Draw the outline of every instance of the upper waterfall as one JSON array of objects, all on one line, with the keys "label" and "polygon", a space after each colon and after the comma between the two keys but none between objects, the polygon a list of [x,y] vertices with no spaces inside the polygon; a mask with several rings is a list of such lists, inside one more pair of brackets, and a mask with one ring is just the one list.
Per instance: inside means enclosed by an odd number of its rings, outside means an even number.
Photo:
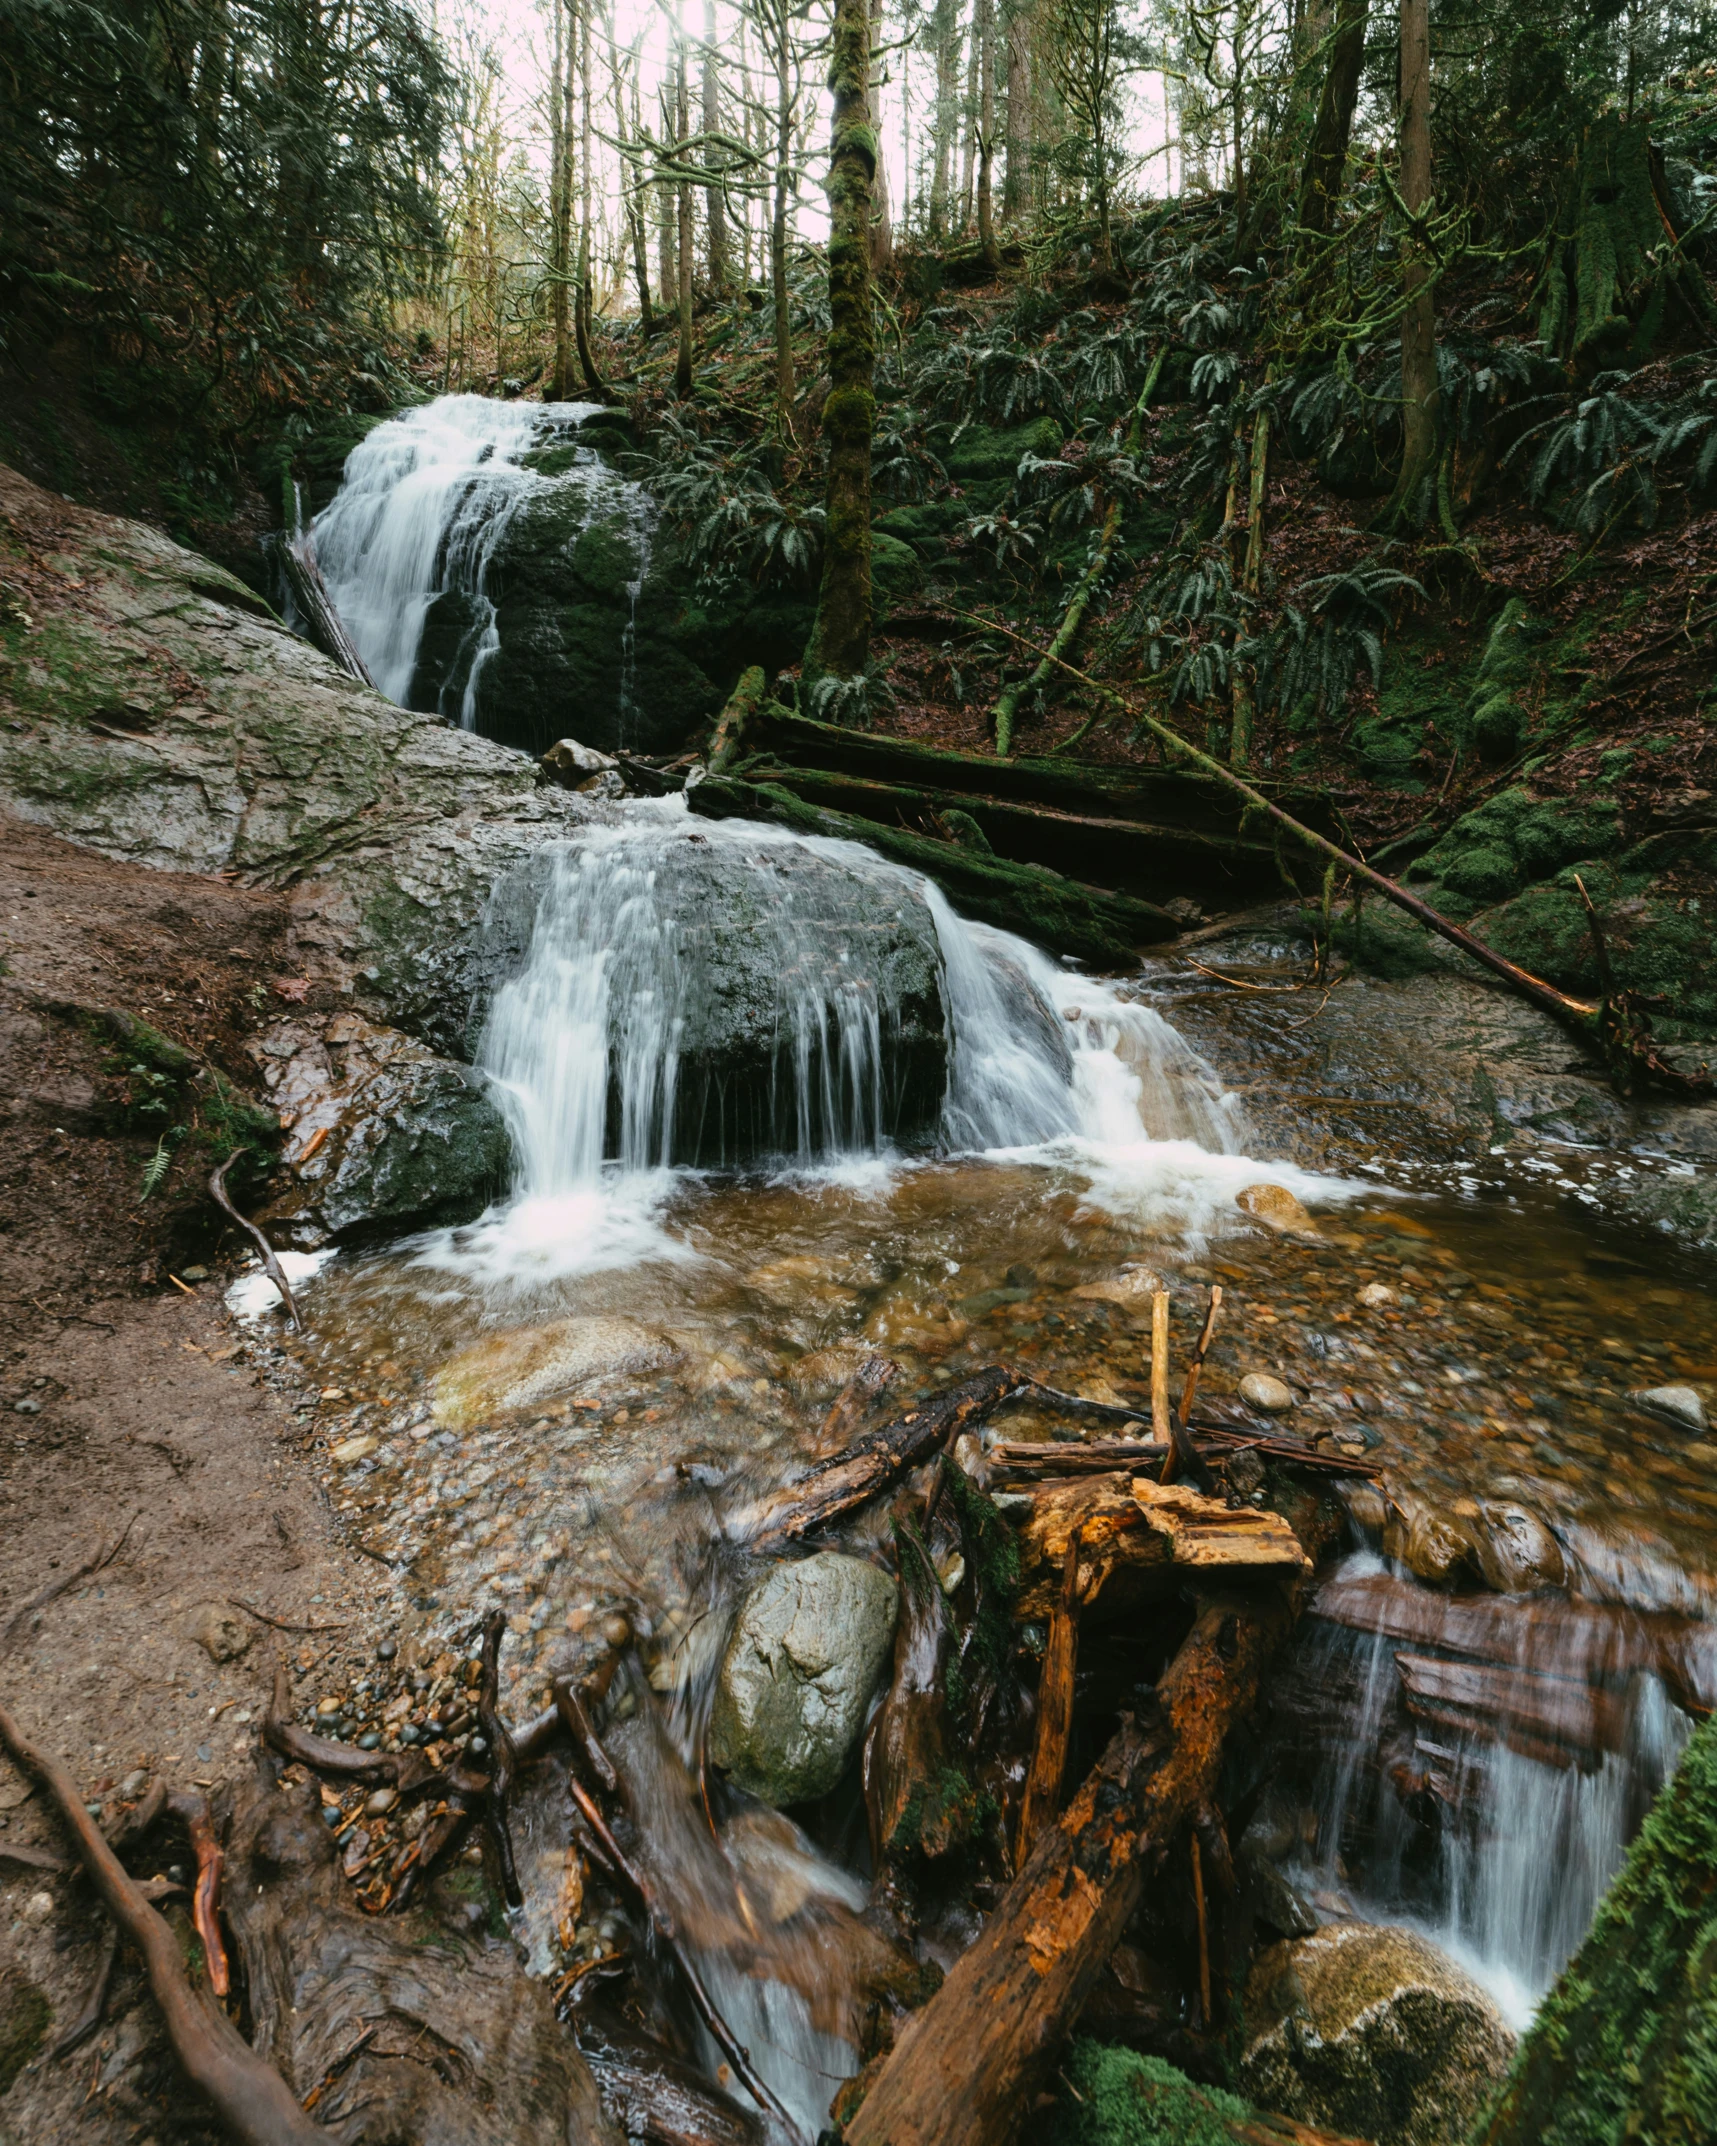
[{"label": "upper waterfall", "polygon": [[[539,624],[528,606],[507,621],[495,577],[510,535],[525,509],[546,516],[545,537],[527,548],[559,556],[565,602],[582,595],[572,548],[592,526],[603,529],[618,555],[610,570],[613,621],[594,633],[597,661],[614,675],[563,678],[560,706],[544,709],[539,726],[555,736],[569,730],[596,743],[633,743],[636,602],[650,568],[655,509],[644,490],[618,476],[578,433],[601,406],[581,403],[534,404],[462,394],[406,410],[376,425],[348,458],[339,491],[313,522],[309,537],[331,600],[379,689],[395,701],[522,744],[485,703],[511,697],[491,673],[509,635],[531,639]],[[568,687],[613,699],[593,728],[589,705],[573,705]]]}]

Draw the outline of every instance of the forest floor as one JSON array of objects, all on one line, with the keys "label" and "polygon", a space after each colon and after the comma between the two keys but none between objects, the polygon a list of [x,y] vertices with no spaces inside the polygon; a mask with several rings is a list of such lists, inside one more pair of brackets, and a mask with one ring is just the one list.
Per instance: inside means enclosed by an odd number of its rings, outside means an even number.
[{"label": "forest floor", "polygon": [[[101,1804],[138,1770],[190,1784],[234,1775],[266,1704],[274,1634],[243,1602],[289,1625],[341,1626],[337,1633],[281,1635],[289,1647],[365,1644],[386,1577],[340,1543],[306,1448],[316,1399],[225,1308],[216,1261],[230,1268],[238,1242],[222,1245],[205,1199],[137,1196],[152,1137],[114,1124],[126,1084],[88,1009],[113,1007],[149,1022],[200,1054],[231,1059],[250,1014],[245,994],[268,969],[282,919],[274,900],[211,880],[131,868],[8,820],[0,831],[0,1104],[7,1130],[0,1176],[0,1638],[7,1704]],[[63,1855],[62,1832],[9,1761],[0,1758],[0,2026],[30,2015],[32,1987],[51,2005],[56,2032],[77,2015],[107,1924],[79,1880],[10,1860],[18,1848]],[[121,1966],[103,2032],[61,2061],[30,2064],[7,2093],[0,2137],[10,2146],[64,2139],[138,2139],[152,2120],[139,2077],[184,2096],[171,2066],[134,2063],[161,2031],[137,1968]]]}]

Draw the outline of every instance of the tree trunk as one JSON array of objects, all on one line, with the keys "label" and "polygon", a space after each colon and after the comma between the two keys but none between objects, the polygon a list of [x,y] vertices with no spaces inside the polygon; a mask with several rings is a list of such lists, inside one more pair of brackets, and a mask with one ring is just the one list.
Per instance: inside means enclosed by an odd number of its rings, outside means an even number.
[{"label": "tree trunk", "polygon": [[789,15],[784,0],[771,28],[779,33],[775,56],[777,73],[777,128],[770,247],[776,366],[776,413],[782,436],[792,437],[796,383],[787,270],[788,236],[788,200],[793,142],[793,95]]},{"label": "tree trunk", "polygon": [[1027,2123],[1071,2027],[1143,1894],[1144,1886],[1189,1819],[1214,1793],[1226,1732],[1252,1707],[1263,1667],[1288,1629],[1291,1614],[1282,1594],[1263,1589],[1253,1594],[1209,1597],[1157,1690],[1158,1705],[1122,1727],[1064,1815],[1043,1831],[1028,1862],[930,2004],[904,2027],[884,2068],[844,2133],[850,2146],[1009,2146]]},{"label": "tree trunk", "polygon": [[936,95],[934,117],[935,158],[929,208],[929,235],[939,241],[946,235],[953,155],[958,129],[958,75],[959,41],[958,0],[939,0],[935,17]]},{"label": "tree trunk", "polygon": [[1329,230],[1342,189],[1363,61],[1370,0],[1341,0],[1299,192],[1298,217],[1302,225],[1321,234]]},{"label": "tree trunk", "polygon": [[[705,0],[702,81],[702,124],[706,139],[703,162],[710,166],[717,157],[712,138],[720,131],[719,65],[716,52],[716,22],[714,0]],[[730,278],[725,198],[721,186],[713,183],[705,190],[708,231],[708,256],[710,280],[717,292],[726,290]]]},{"label": "tree trunk", "polygon": [[993,225],[992,182],[995,133],[994,0],[977,0],[975,32],[979,55],[977,215],[981,255],[986,267],[993,273],[999,269],[1000,259]]},{"label": "tree trunk", "polygon": [[872,605],[870,495],[873,419],[874,334],[870,269],[870,207],[877,157],[868,104],[870,62],[868,0],[836,0],[829,79],[833,100],[830,167],[828,395],[822,416],[828,451],[827,506],[822,577],[816,622],[804,663],[807,677],[855,678],[864,672],[869,654]]},{"label": "tree trunk", "polygon": [[596,368],[592,346],[593,308],[591,253],[593,139],[591,92],[592,0],[584,0],[577,18],[580,107],[580,227],[575,317],[577,349],[586,392],[596,401],[608,400],[607,391]]},{"label": "tree trunk", "polygon": [[967,63],[963,113],[965,124],[962,177],[958,228],[962,234],[971,227],[974,199],[974,173],[978,119],[979,52],[975,23],[967,42]]},{"label": "tree trunk", "polygon": [[[873,272],[884,272],[892,265],[893,239],[891,209],[886,167],[879,154],[876,164],[872,187],[871,216],[871,260]],[[871,131],[879,144],[884,130],[881,100],[881,77],[873,71],[870,86]],[[870,41],[873,53],[882,40],[883,0],[871,0]]]},{"label": "tree trunk", "polygon": [[[677,316],[677,277],[674,240],[675,212],[673,182],[665,179],[658,182],[658,286],[661,311],[670,318]],[[669,78],[659,91],[659,133],[664,140],[673,135],[675,106],[671,68]]]},{"label": "tree trunk", "polygon": [[570,315],[571,128],[571,93],[570,8],[556,0],[553,9],[553,41],[550,99],[551,170],[550,177],[550,238],[549,255],[554,353],[547,399],[558,402],[569,398],[572,342]]},{"label": "tree trunk", "polygon": [[1006,164],[1003,192],[1003,217],[1010,222],[1024,218],[1030,202],[1032,136],[1031,17],[1027,0],[1012,0],[1005,13],[1007,52],[1006,87]]},{"label": "tree trunk", "polygon": [[[1417,522],[1424,489],[1436,469],[1439,417],[1433,276],[1423,243],[1409,231],[1404,240],[1404,285],[1408,303],[1401,322],[1403,454],[1400,476],[1383,518],[1390,525]],[[1415,217],[1429,210],[1431,189],[1429,0],[1400,0],[1400,191],[1405,208]]]},{"label": "tree trunk", "polygon": [[[640,335],[647,342],[657,330],[648,277],[645,184],[629,177],[629,167],[623,163],[621,180],[625,213],[632,254],[634,277],[639,301]],[[617,46],[610,40],[610,54],[617,138],[624,139],[627,134],[627,111]],[[640,103],[634,75],[631,136],[635,144],[642,136]]]},{"label": "tree trunk", "polygon": [[[691,395],[693,379],[692,282],[694,237],[691,183],[682,176],[677,187],[677,280],[678,346],[674,383],[676,396],[683,401]],[[677,66],[675,92],[676,143],[683,144],[690,135],[690,93],[688,55],[683,35],[677,39]]]}]

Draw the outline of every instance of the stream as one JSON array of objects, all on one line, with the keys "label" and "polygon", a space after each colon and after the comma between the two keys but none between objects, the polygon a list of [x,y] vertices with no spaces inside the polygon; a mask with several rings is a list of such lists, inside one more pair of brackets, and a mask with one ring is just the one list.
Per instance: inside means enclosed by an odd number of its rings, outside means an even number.
[{"label": "stream", "polygon": [[[705,1824],[697,1764],[750,1505],[818,1454],[828,1406],[867,1357],[889,1356],[901,1400],[1000,1360],[1086,1398],[1134,1408],[1148,1391],[1150,1277],[1171,1289],[1176,1361],[1192,1348],[1212,1283],[1225,1293],[1205,1390],[1230,1399],[1250,1371],[1290,1388],[1289,1430],[1378,1467],[1382,1483],[1349,1482],[1349,1545],[1324,1573],[1258,1727],[1256,1836],[1316,1915],[1412,1921],[1472,1970],[1518,2027],[1544,1995],[1717,1683],[1709,1610],[1717,1575],[1717,1443],[1630,1395],[1717,1380],[1717,1302],[1704,1264],[1602,1213],[1603,1173],[1652,1166],[1550,1140],[1474,1162],[1404,1092],[1364,1117],[1365,985],[1348,986],[1336,1066],[1308,1070],[1297,1042],[1299,949],[1246,941],[1209,953],[1257,988],[1223,987],[1167,957],[1101,980],[954,914],[933,886],[859,848],[691,814],[669,799],[604,804],[585,835],[494,896],[496,914],[529,906],[522,959],[489,1006],[479,1057],[515,1145],[511,1192],[468,1226],[292,1263],[309,1331],[286,1338],[260,1272],[235,1285],[234,1306],[314,1377],[331,1497],[358,1541],[392,1569],[397,1604],[431,1657],[493,1605],[507,1611],[507,1711],[520,1720],[546,1704],[551,1669],[633,1638],[608,1743],[706,1978],[772,2089],[813,2136],[855,2058],[870,1858],[852,1796],[786,1817],[753,1803]],[[435,405],[372,432],[315,531],[328,586],[376,677],[396,699],[412,693],[424,615],[443,589],[482,594],[485,551],[518,488],[547,482],[517,461],[544,425],[575,432],[579,409]],[[882,898],[928,908],[946,1048],[928,1131],[902,1138],[909,1006],[871,938],[796,907],[788,852],[804,853]],[[712,885],[753,889],[767,990],[746,1017],[769,1035],[768,1070],[724,1073],[697,1054],[718,986],[699,932]],[[567,1923],[564,1777],[544,1766],[519,1811],[523,1940],[543,1973],[611,1946],[614,1926]],[[1286,1187],[1317,1217],[1313,1234],[1273,1234],[1235,1204],[1257,1183]],[[1068,1435],[1025,1397],[995,1416],[983,1442]],[[482,627],[457,666],[460,720],[481,655]],[[952,1924],[924,1940],[946,1966],[971,1933]],[[880,1512],[857,1526],[859,1543],[885,1540]]]}]

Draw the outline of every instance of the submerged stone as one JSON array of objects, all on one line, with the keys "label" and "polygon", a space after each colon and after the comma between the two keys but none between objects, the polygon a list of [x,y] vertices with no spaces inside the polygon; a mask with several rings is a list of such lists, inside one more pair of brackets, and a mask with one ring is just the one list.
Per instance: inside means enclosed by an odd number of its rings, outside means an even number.
[{"label": "submerged stone", "polygon": [[1242,1211],[1271,1231],[1301,1239],[1316,1239],[1320,1234],[1316,1223],[1297,1197],[1284,1187],[1270,1182],[1262,1182],[1245,1187],[1236,1194],[1236,1204]]},{"label": "submerged stone", "polygon": [[1687,1429],[1703,1433],[1708,1427],[1707,1414],[1701,1397],[1693,1388],[1682,1385],[1669,1385],[1636,1391],[1630,1397],[1636,1405],[1650,1413]]},{"label": "submerged stone", "polygon": [[1256,1961],[1247,1984],[1241,2086],[1254,2101],[1300,2122],[1393,2146],[1458,2146],[1513,2056],[1515,2039],[1484,1989],[1428,1940],[1405,1928],[1346,1923],[1271,1948]]},{"label": "submerged stone", "polygon": [[669,1337],[626,1317],[573,1317],[495,1336],[455,1356],[438,1371],[431,1392],[436,1423],[456,1431],[471,1428],[497,1413],[531,1406],[609,1375],[658,1369],[673,1361],[677,1351]]},{"label": "submerged stone", "polygon": [[862,1559],[828,1551],[796,1563],[777,1566],[751,1588],[741,1605],[724,1654],[707,1741],[708,1756],[740,1786],[776,1807],[814,1800],[834,1788],[854,1753],[893,1641],[898,1589],[892,1577]]}]

